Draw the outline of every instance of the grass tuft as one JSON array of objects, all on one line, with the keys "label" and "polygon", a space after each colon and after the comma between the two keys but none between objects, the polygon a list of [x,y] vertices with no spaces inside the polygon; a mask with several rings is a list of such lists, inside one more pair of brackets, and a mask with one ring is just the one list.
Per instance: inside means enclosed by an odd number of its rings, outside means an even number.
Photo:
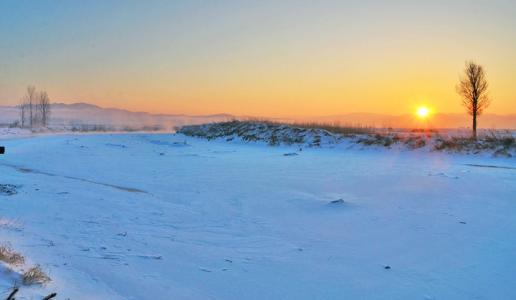
[{"label": "grass tuft", "polygon": [[9,265],[22,265],[25,261],[25,257],[20,254],[14,251],[10,246],[6,245],[1,245],[0,248],[0,261],[2,261],[8,264]]},{"label": "grass tuft", "polygon": [[40,284],[42,285],[47,283],[51,281],[50,277],[45,273],[39,265],[37,265],[24,272],[22,276],[24,285]]}]

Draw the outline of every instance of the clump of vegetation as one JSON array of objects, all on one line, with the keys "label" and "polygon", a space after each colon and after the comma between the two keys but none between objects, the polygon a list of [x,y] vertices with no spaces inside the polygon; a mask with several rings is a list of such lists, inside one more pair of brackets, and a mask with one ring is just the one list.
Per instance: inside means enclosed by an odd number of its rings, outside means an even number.
[{"label": "clump of vegetation", "polygon": [[294,124],[288,124],[266,121],[244,121],[234,120],[232,121],[199,125],[191,125],[180,128],[177,132],[190,136],[205,138],[209,140],[223,138],[227,141],[238,139],[248,142],[262,141],[272,146],[282,145],[304,144],[311,147],[319,147],[325,144],[336,144],[344,138],[349,138],[357,144],[367,146],[376,146],[390,148],[397,144],[410,150],[426,147],[439,151],[452,151],[466,153],[479,153],[483,151],[491,151],[494,155],[511,157],[516,151],[516,141],[511,132],[493,131],[478,138],[472,137],[456,136],[444,137],[439,135],[439,131],[432,129],[393,130],[392,129],[384,130],[367,127],[352,127],[314,123]]},{"label": "clump of vegetation", "polygon": [[326,136],[331,140],[337,138],[332,134],[324,129],[318,128],[299,127],[299,126],[267,121],[241,121],[235,120],[231,121],[201,125],[191,125],[180,128],[177,132],[190,136],[205,138],[210,140],[224,137],[228,142],[237,137],[247,142],[263,141],[272,146],[283,144],[287,145],[308,143],[312,146],[320,146],[322,136]]},{"label": "clump of vegetation", "polygon": [[0,195],[12,196],[13,195],[17,194],[17,192],[18,186],[10,184],[0,184]]},{"label": "clump of vegetation", "polygon": [[10,246],[6,245],[1,245],[0,248],[0,261],[2,261],[9,265],[20,265],[24,264],[25,260],[24,256],[14,251]]},{"label": "clump of vegetation", "polygon": [[30,269],[23,273],[22,277],[24,285],[41,284],[45,284],[51,281],[50,277],[45,273],[39,265],[34,266],[30,268]]},{"label": "clump of vegetation", "polygon": [[414,129],[410,129],[410,132],[417,133],[424,133],[428,135],[435,134],[439,132],[437,129],[425,128],[416,128]]},{"label": "clump of vegetation", "polygon": [[360,138],[356,140],[356,143],[368,146],[380,146],[389,148],[394,145],[399,144],[404,145],[410,149],[416,149],[424,147],[427,145],[427,141],[432,135],[411,134],[407,134],[385,133],[377,133],[373,135],[367,135]]},{"label": "clump of vegetation", "polygon": [[434,149],[440,151],[454,151],[452,152],[478,153],[484,151],[490,151],[496,156],[503,156],[510,157],[512,156],[511,151],[516,150],[516,139],[511,135],[506,135],[492,132],[480,138],[471,137],[448,137],[450,138],[439,137],[436,139]]},{"label": "clump of vegetation", "polygon": [[72,124],[70,128],[71,132],[103,132],[101,133],[110,132],[135,132],[139,131],[150,132],[162,131],[166,129],[160,125],[156,125],[142,126],[141,127],[135,126],[122,126],[124,127],[116,126],[118,127],[108,125],[100,124]]},{"label": "clump of vegetation", "polygon": [[378,134],[371,135],[367,135],[361,138],[360,138],[355,142],[358,144],[362,144],[368,146],[378,146],[389,147],[394,144],[399,142],[401,139],[398,135],[392,134],[382,134],[376,133]]},{"label": "clump of vegetation", "polygon": [[347,136],[350,136],[366,134],[371,134],[375,133],[375,128],[366,126],[358,125],[345,124],[335,123],[325,123],[309,122],[307,123],[293,123],[292,126],[305,129],[321,129],[331,133]]},{"label": "clump of vegetation", "polygon": [[417,135],[415,136],[411,136],[407,138],[404,142],[406,146],[410,149],[416,149],[424,147],[427,143],[425,139],[421,136]]},{"label": "clump of vegetation", "polygon": [[69,129],[73,132],[103,132],[114,131],[114,128],[109,127],[109,126],[98,124],[75,124]]}]

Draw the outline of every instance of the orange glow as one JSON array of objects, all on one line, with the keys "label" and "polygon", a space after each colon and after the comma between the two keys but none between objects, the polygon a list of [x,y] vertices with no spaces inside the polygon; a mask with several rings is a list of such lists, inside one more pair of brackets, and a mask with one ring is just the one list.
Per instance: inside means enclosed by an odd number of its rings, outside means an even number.
[{"label": "orange glow", "polygon": [[[97,1],[107,8],[93,8],[88,18],[82,18],[83,10],[79,2],[69,5],[42,5],[41,10],[25,10],[21,4],[0,11],[5,12],[0,27],[1,41],[0,105],[17,105],[29,83],[47,92],[53,102],[85,102],[101,106],[163,114],[202,115],[224,113],[241,116],[288,118],[334,116],[366,113],[409,117],[415,121],[431,120],[433,126],[452,126],[443,122],[442,114],[462,114],[465,126],[469,126],[468,116],[455,89],[467,60],[473,60],[485,67],[490,85],[489,96],[493,101],[480,120],[483,126],[497,125],[486,118],[491,114],[516,114],[516,65],[514,55],[516,48],[516,19],[510,1],[494,0],[475,3],[476,10],[483,12],[481,22],[458,1],[451,1],[444,6],[436,1],[411,1],[409,5],[391,1],[377,1],[377,9],[371,10],[369,1],[312,1],[297,5],[294,13],[288,1],[258,1],[245,5],[237,1],[216,1],[208,6],[196,1],[164,1],[158,5],[135,3],[121,5],[115,1]],[[428,113],[418,114],[416,109],[423,104],[428,104]],[[36,13],[35,17],[19,18],[29,12]],[[109,17],[111,12],[121,13],[114,19]],[[40,19],[49,24],[40,29]],[[78,29],[85,30],[84,34],[76,34]],[[44,43],[36,43],[42,36]],[[358,122],[369,124],[367,119]],[[26,47],[29,42],[35,47]],[[395,127],[405,124],[391,124]]]}]

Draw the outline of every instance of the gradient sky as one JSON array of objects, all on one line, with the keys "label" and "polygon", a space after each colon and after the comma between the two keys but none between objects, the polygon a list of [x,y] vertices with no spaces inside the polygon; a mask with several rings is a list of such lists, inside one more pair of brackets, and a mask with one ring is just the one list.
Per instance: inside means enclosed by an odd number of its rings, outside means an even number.
[{"label": "gradient sky", "polygon": [[427,104],[437,112],[464,112],[454,88],[465,61],[471,58],[486,67],[491,85],[492,106],[486,112],[502,114],[516,113],[516,1],[452,1],[271,1],[128,1],[50,1],[0,0],[0,104],[14,104],[21,98],[27,85],[32,84],[47,91],[54,102],[87,102],[104,106],[159,113],[207,114],[224,112],[241,115],[270,116],[297,116],[341,114],[355,112],[398,114],[413,112],[418,105]]}]

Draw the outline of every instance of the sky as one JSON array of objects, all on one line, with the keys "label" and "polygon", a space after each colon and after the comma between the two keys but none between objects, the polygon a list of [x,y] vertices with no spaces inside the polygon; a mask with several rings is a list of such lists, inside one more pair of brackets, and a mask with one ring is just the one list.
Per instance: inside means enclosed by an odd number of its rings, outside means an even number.
[{"label": "sky", "polygon": [[485,67],[490,84],[491,107],[485,112],[499,114],[516,114],[516,1],[493,0],[489,1],[344,1],[265,0],[205,1],[116,1],[0,0],[0,105],[17,104],[29,83],[47,91],[53,102],[86,102],[102,106],[157,113],[210,114],[219,113],[270,117],[335,115],[358,112],[364,112],[396,115],[414,112],[419,105],[428,105],[434,112],[453,113],[465,112],[455,88],[466,60],[473,60]]}]

